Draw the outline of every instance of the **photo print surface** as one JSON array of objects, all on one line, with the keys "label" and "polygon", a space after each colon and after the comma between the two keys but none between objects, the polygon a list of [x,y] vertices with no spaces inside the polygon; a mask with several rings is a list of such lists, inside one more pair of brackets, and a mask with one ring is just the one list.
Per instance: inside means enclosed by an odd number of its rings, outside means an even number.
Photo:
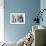
[{"label": "photo print surface", "polygon": [[25,24],[25,13],[10,13],[10,24]]}]

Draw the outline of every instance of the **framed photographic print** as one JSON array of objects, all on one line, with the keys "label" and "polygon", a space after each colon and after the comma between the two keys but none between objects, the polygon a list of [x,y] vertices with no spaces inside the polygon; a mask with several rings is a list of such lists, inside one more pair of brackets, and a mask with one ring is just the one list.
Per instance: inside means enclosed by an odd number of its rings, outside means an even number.
[{"label": "framed photographic print", "polygon": [[25,13],[10,13],[10,24],[25,24]]}]

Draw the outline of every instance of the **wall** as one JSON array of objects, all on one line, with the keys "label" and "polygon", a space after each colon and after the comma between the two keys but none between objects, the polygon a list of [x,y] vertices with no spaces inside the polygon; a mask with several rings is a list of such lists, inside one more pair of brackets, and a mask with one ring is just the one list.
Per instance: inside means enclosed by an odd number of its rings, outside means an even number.
[{"label": "wall", "polygon": [[[40,10],[40,0],[4,0],[4,34],[5,38],[4,36],[5,40],[10,41],[17,41],[21,38],[25,36],[30,30],[31,32],[32,26],[32,24],[34,24],[33,20],[35,16],[36,17],[38,15],[34,14]],[[22,25],[23,24],[17,25],[19,24],[15,25],[17,24],[13,25],[11,25],[9,21],[10,19],[10,13],[13,12],[17,13],[15,12],[19,13],[17,12],[21,13],[25,13],[25,17],[27,17],[25,19],[26,23]]]},{"label": "wall", "polygon": [[5,0],[0,0],[0,42],[4,41],[4,9],[3,6],[4,8],[4,4],[3,1]]},{"label": "wall", "polygon": [[[44,11],[42,16],[43,18],[43,23],[41,20],[40,25],[41,25],[46,27],[46,11]],[[41,11],[44,9],[46,9],[46,0],[40,0],[40,7]]]}]

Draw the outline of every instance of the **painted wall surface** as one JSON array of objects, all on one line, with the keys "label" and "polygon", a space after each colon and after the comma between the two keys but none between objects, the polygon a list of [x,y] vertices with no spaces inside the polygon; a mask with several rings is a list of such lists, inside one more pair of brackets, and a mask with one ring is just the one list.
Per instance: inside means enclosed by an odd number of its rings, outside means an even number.
[{"label": "painted wall surface", "polygon": [[[40,25],[41,25],[46,27],[46,10],[43,12],[42,18],[43,16],[43,23],[41,20]],[[44,9],[46,9],[46,4],[46,0],[41,0],[40,3],[40,7],[41,11]]]},{"label": "painted wall surface", "polygon": [[[5,40],[10,41],[18,41],[19,39],[24,37],[28,32],[32,30],[32,26],[34,17],[38,16],[36,14],[36,12],[38,12],[40,8],[40,0],[4,0],[4,34],[5,38],[4,36]],[[18,25],[20,24],[11,25],[10,22],[10,14],[11,12],[18,13],[25,13],[25,22],[27,23],[24,24],[22,24]]]}]

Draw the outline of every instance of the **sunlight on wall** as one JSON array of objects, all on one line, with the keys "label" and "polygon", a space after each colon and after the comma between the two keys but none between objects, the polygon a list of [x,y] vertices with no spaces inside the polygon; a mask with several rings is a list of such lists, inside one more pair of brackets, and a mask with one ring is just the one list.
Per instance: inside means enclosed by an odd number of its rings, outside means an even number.
[{"label": "sunlight on wall", "polygon": [[5,1],[1,0],[0,1],[0,42],[3,42],[4,40],[4,9],[3,6],[4,8],[4,3],[3,2]]},{"label": "sunlight on wall", "polygon": [[3,19],[4,21],[3,16],[3,9],[0,9],[0,41],[4,41],[4,24]]}]

